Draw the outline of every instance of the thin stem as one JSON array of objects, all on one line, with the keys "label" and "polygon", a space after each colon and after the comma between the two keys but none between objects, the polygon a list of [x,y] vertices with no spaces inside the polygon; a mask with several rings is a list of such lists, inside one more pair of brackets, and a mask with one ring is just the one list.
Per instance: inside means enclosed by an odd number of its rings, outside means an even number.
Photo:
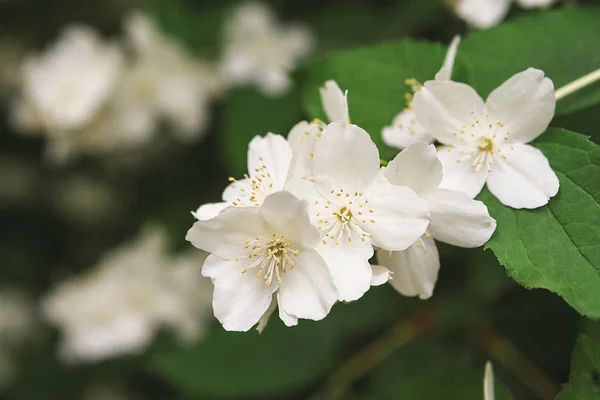
[{"label": "thin stem", "polygon": [[490,324],[486,323],[477,329],[477,335],[478,339],[482,345],[494,359],[508,369],[527,387],[537,396],[544,400],[550,400],[555,398],[559,391],[557,386],[515,345],[509,339]]},{"label": "thin stem", "polygon": [[600,80],[600,68],[584,76],[579,78],[572,82],[556,90],[555,95],[556,100],[559,100],[587,86],[599,80]]},{"label": "thin stem", "polygon": [[316,394],[312,399],[315,400],[332,400],[341,398],[346,392],[351,384],[383,361],[394,351],[410,342],[413,338],[426,329],[433,325],[434,319],[430,310],[420,310],[407,319],[399,321],[382,336],[377,338],[358,352],[342,365],[340,369],[332,375],[328,381],[324,390]]}]

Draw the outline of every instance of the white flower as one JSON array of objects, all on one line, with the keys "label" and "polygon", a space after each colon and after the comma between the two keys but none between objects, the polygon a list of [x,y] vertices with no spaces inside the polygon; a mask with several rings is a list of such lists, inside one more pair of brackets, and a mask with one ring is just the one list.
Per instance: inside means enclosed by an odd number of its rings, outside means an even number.
[{"label": "white flower", "polygon": [[428,223],[427,205],[409,188],[392,185],[384,176],[381,169],[378,150],[366,131],[357,126],[338,121],[330,124],[325,128],[314,150],[314,180],[294,179],[285,186],[309,202],[312,220],[321,233],[321,244],[318,249],[330,269],[341,300],[349,301],[358,299],[368,290],[373,278],[373,272],[368,261],[373,254],[373,245],[389,251],[404,250],[412,244],[424,233]]},{"label": "white flower", "polygon": [[[472,26],[478,28],[489,28],[501,22],[509,12],[512,2],[511,0],[459,0],[454,3],[453,9],[457,16]],[[543,7],[548,7],[557,1],[555,0],[517,0],[516,2],[523,8],[527,9]]]},{"label": "white flower", "polygon": [[492,364],[488,361],[485,366],[484,381],[484,400],[495,400],[494,381],[494,373]]},{"label": "white flower", "polygon": [[122,55],[120,50],[115,44],[103,42],[91,28],[83,27],[70,27],[65,30],[54,44],[41,55],[31,56],[23,64],[23,103],[35,116],[34,121],[51,135],[64,135],[71,130],[80,129],[92,120],[115,90],[122,67]]},{"label": "white flower", "polygon": [[[382,139],[385,144],[391,147],[398,148],[405,148],[417,142],[424,142],[431,143],[434,139],[418,122],[412,106],[413,95],[422,87],[415,79],[408,79],[405,83],[411,86],[413,94],[406,93],[405,96],[407,104],[406,108],[399,114],[394,119],[391,126],[385,127],[382,131]],[[436,80],[451,80],[452,73],[458,47],[461,40],[459,36],[455,36],[449,47],[442,67],[435,77]]]},{"label": "white flower", "polygon": [[233,182],[225,189],[222,196],[223,202],[204,204],[191,214],[198,220],[206,220],[215,217],[224,209],[229,206],[239,207],[260,206],[267,195],[282,190],[286,181],[292,158],[292,151],[286,139],[279,135],[268,133],[265,137],[255,136],[249,144],[247,161],[248,165],[248,172],[242,180],[229,179]]},{"label": "white flower", "polygon": [[175,132],[183,139],[192,139],[200,137],[204,132],[208,121],[210,101],[219,93],[221,86],[216,70],[206,62],[195,58],[176,42],[160,33],[149,18],[140,12],[130,14],[125,23],[125,29],[136,57],[135,61],[127,77],[121,106],[129,107],[129,111],[143,118],[149,114],[164,118],[176,128]]},{"label": "white flower", "polygon": [[278,96],[284,94],[292,84],[288,74],[309,52],[312,46],[312,37],[306,29],[300,26],[282,26],[276,19],[276,15],[263,3],[247,3],[237,8],[225,28],[225,46],[221,62],[221,72],[225,81],[230,85],[253,84],[259,87],[261,91],[270,96]]},{"label": "white flower", "polygon": [[[198,291],[208,291],[202,279],[186,273],[188,279],[178,276],[181,267],[172,267],[172,263],[179,264],[167,255],[164,235],[159,231],[148,231],[134,242],[112,251],[104,256],[97,268],[83,276],[61,283],[42,301],[42,310],[45,318],[60,329],[62,334],[60,354],[65,361],[73,362],[82,361],[93,362],[118,355],[140,353],[149,344],[157,330],[162,326],[174,328],[183,338],[188,338],[200,331],[195,322],[190,320],[199,307],[208,307],[209,302],[194,305],[190,304],[191,285]],[[203,318],[200,312],[197,318]]]},{"label": "white flower", "polygon": [[540,70],[531,68],[513,76],[490,94],[485,103],[477,93],[468,85],[451,81],[430,81],[415,95],[413,106],[419,121],[437,140],[447,146],[439,149],[439,157],[444,169],[444,176],[440,187],[464,192],[473,197],[479,193],[486,182],[489,191],[505,205],[515,208],[535,208],[545,205],[558,191],[559,181],[542,152],[527,144],[545,131],[553,117],[556,103],[553,84]]},{"label": "white flower", "polygon": [[299,200],[288,192],[282,191],[267,196],[260,207],[228,207],[216,217],[207,221],[197,221],[185,237],[196,247],[211,253],[204,264],[202,274],[212,279],[214,286],[213,308],[215,315],[226,330],[247,331],[259,321],[269,308],[275,292],[281,320],[288,326],[296,325],[298,318],[321,320],[328,314],[337,297],[330,273],[324,261],[315,249],[319,239],[319,232],[310,223],[306,202]]},{"label": "white flower", "polygon": [[397,252],[378,252],[378,262],[389,269],[394,275],[390,283],[397,291],[407,296],[418,296],[422,299],[431,298],[437,279],[440,263],[434,239],[462,247],[477,247],[487,242],[495,230],[496,224],[495,220],[489,216],[486,206],[481,202],[472,199],[464,193],[438,188],[442,178],[442,166],[439,160],[434,146],[421,142],[413,145],[402,151],[385,169],[385,175],[391,184],[409,187],[428,203],[430,215],[430,222],[426,233],[406,250]]}]

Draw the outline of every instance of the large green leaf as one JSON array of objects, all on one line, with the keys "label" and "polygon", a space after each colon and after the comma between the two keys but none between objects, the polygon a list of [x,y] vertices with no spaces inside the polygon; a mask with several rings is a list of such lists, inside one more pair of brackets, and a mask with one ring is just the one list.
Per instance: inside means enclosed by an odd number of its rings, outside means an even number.
[{"label": "large green leaf", "polygon": [[[468,57],[472,70],[473,85],[481,95],[485,96],[513,74],[531,67],[542,69],[554,82],[556,89],[600,67],[600,40],[598,40],[598,21],[600,21],[600,7],[565,7],[564,9],[530,14],[488,30],[475,32],[466,37],[459,50],[459,54]],[[600,102],[600,83],[558,102],[557,114],[566,114]]]},{"label": "large green leaf", "polygon": [[600,318],[600,205],[600,146],[591,142],[584,136],[564,130],[551,128],[535,141],[534,145],[544,152],[560,180],[560,190],[548,205],[534,210],[517,210],[504,206],[486,190],[478,197],[488,205],[490,213],[499,222],[496,232],[486,246],[492,249],[500,262],[515,280],[528,288],[546,288],[562,296],[568,303],[582,314],[594,318]]},{"label": "large green leaf", "polygon": [[336,53],[328,57],[313,62],[305,71],[303,90],[304,103],[310,116],[325,119],[320,100],[318,88],[322,86],[326,80],[335,79],[342,89],[349,91],[348,97],[351,121],[368,131],[382,153],[382,158],[392,158],[398,150],[392,150],[383,145],[381,138],[381,131],[383,127],[390,124],[392,120],[406,105],[404,94],[410,90],[404,82],[409,78],[414,78],[421,82],[432,79],[442,64],[446,50],[443,45],[407,40]]},{"label": "large green leaf", "polygon": [[576,343],[572,358],[570,377],[570,381],[559,395],[556,400],[579,400],[596,399],[600,398],[600,343],[599,343],[584,335],[580,335]]}]

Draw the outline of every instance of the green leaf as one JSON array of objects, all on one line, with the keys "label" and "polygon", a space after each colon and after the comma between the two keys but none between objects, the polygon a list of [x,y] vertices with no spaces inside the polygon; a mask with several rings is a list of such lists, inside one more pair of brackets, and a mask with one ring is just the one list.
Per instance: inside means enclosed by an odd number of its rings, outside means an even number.
[{"label": "green leaf", "polygon": [[267,328],[261,335],[256,332],[239,333],[227,332],[218,327],[211,332],[209,336],[193,347],[155,354],[151,360],[151,368],[172,382],[184,393],[193,398],[202,397],[210,398],[257,397],[280,395],[294,391],[308,389],[332,366],[335,352],[333,337],[323,330],[319,323],[303,321],[295,328],[286,328],[274,315]]},{"label": "green leaf", "polygon": [[[484,369],[464,374],[458,374],[449,376],[427,377],[415,379],[397,386],[392,395],[384,398],[391,399],[413,400],[432,399],[457,400],[481,400],[483,397],[483,381]],[[495,400],[509,400],[513,398],[509,390],[497,379],[495,379]]]},{"label": "green leaf", "polygon": [[532,144],[544,152],[560,181],[560,190],[548,205],[534,210],[517,210],[504,206],[485,189],[479,197],[487,205],[491,215],[498,221],[497,231],[485,247],[492,249],[500,262],[517,282],[529,288],[545,288],[559,294],[573,307],[582,314],[594,318],[600,318],[600,221],[600,146],[589,141],[585,136],[552,127]]},{"label": "green leaf", "polygon": [[267,98],[252,88],[239,88],[230,92],[228,101],[225,107],[224,142],[226,155],[230,163],[232,171],[236,176],[240,176],[247,172],[247,151],[250,140],[256,135],[263,136],[269,132],[280,134],[286,136],[290,129],[303,118],[299,94],[293,90],[284,96],[276,98]]},{"label": "green leaf", "polygon": [[585,335],[580,335],[576,343],[572,357],[570,377],[570,381],[557,398],[557,400],[594,399],[600,398],[600,344]]},{"label": "green leaf", "polygon": [[[560,87],[588,73],[600,68],[600,40],[598,40],[598,22],[600,18],[600,7],[565,7],[561,10],[542,12],[528,15],[490,29],[472,33],[466,37],[459,49],[459,54],[467,57],[471,65],[473,77],[472,85],[477,89],[480,95],[485,96],[514,74],[530,67],[540,68],[553,80],[556,88]],[[600,102],[600,84],[596,84],[558,102],[557,114],[565,114],[588,107]]]},{"label": "green leaf", "polygon": [[336,53],[330,56],[313,62],[305,71],[303,83],[303,99],[309,115],[326,120],[320,101],[319,90],[327,79],[335,79],[342,89],[349,91],[348,96],[351,121],[368,131],[380,150],[382,159],[390,159],[399,151],[386,147],[381,140],[381,131],[383,127],[390,124],[395,116],[406,106],[405,93],[410,91],[404,80],[414,78],[421,82],[432,79],[441,67],[446,51],[445,47],[439,44],[402,40],[402,41]]}]

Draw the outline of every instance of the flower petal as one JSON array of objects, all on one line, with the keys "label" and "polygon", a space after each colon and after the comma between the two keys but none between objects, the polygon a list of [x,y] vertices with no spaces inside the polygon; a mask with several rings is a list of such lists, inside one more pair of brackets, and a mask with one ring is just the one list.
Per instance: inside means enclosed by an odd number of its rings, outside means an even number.
[{"label": "flower petal", "polygon": [[394,118],[391,126],[385,127],[382,131],[382,139],[385,144],[391,147],[398,148],[405,148],[417,142],[425,142],[430,143],[434,140],[417,121],[415,113],[411,108],[403,111]]},{"label": "flower petal", "polygon": [[420,237],[426,231],[429,221],[429,216],[427,203],[416,195],[412,189],[406,187],[393,185],[386,180],[382,172],[367,194],[368,202],[365,206],[364,220],[357,216],[357,222],[364,231],[371,234],[371,241],[373,245],[389,251],[397,251],[406,249]]},{"label": "flower petal", "polygon": [[489,240],[496,227],[496,221],[489,215],[487,207],[482,202],[474,200],[464,193],[443,189],[437,189],[426,193],[423,197],[429,203],[430,219],[428,231],[436,240],[462,247],[474,247],[481,246]]},{"label": "flower petal", "polygon": [[517,0],[517,4],[518,3],[520,7],[527,9],[538,8],[548,7],[557,1],[555,0]]},{"label": "flower petal", "polygon": [[[289,314],[284,310],[280,306],[279,308],[279,316],[286,326],[290,327],[292,326],[296,326],[298,323],[298,318],[294,316]],[[279,297],[281,293],[279,290],[277,293],[278,299],[278,303],[279,301]]]},{"label": "flower petal", "polygon": [[251,239],[257,236],[263,236],[267,234],[262,220],[259,216],[258,208],[254,207],[244,207],[240,208],[232,207],[228,207],[222,211],[219,215],[209,220],[203,221],[197,221],[187,233],[186,240],[190,242],[196,247],[200,249],[216,255],[224,259],[233,259],[237,256],[248,253],[244,248],[246,240]]},{"label": "flower petal", "polygon": [[423,142],[419,142],[412,145],[399,153],[388,165],[383,172],[385,176],[391,184],[410,188],[418,194],[437,189],[441,182],[443,175],[441,162],[439,161],[435,146],[427,144]]},{"label": "flower petal", "polygon": [[368,187],[379,171],[380,162],[378,149],[366,131],[355,125],[349,125],[341,121],[337,121],[330,124],[325,128],[320,139],[315,148],[314,169],[317,184],[322,193],[327,193],[332,189],[338,190],[342,188],[349,192],[363,192]]},{"label": "flower petal", "polygon": [[429,81],[415,94],[412,105],[418,121],[429,134],[442,143],[447,144],[460,144],[465,141],[471,141],[471,135],[465,134],[460,140],[458,136],[460,131],[466,129],[476,121],[481,119],[484,114],[484,102],[474,89],[465,84],[451,81]]},{"label": "flower petal", "polygon": [[477,156],[471,155],[467,152],[455,147],[443,147],[438,149],[438,157],[443,167],[443,178],[440,187],[465,193],[473,198],[480,192],[484,185],[488,176],[489,167],[487,163],[474,168],[473,166],[477,164]]},{"label": "flower petal", "polygon": [[273,233],[285,235],[286,239],[311,247],[319,243],[320,235],[317,229],[311,224],[308,212],[308,205],[306,201],[297,198],[287,191],[280,191],[266,197],[263,204],[259,209],[259,214],[262,219],[269,227]]},{"label": "flower petal", "polygon": [[326,263],[329,270],[338,293],[338,300],[343,301],[351,301],[359,299],[363,294],[369,290],[372,277],[372,269],[368,261],[373,256],[373,249],[368,241],[355,240],[351,243],[344,242],[338,246],[330,244],[319,246],[317,250]]},{"label": "flower petal", "polygon": [[371,286],[379,286],[384,284],[391,280],[393,273],[387,268],[383,266],[379,265],[372,265],[373,275],[371,281]]},{"label": "flower petal", "polygon": [[278,295],[279,307],[287,313],[296,317],[314,320],[320,320],[326,317],[337,298],[337,293],[331,275],[323,258],[313,249],[303,248],[295,261],[295,266],[293,270],[289,270],[282,278]]},{"label": "flower petal", "polygon": [[255,136],[249,144],[248,155],[248,172],[251,177],[257,176],[265,179],[267,174],[271,174],[270,178],[273,185],[272,191],[280,190],[283,186],[287,177],[292,158],[292,150],[286,139],[282,136],[271,133],[267,133],[265,137]]},{"label": "flower petal", "polygon": [[492,364],[488,361],[485,366],[484,381],[484,400],[495,400],[494,379],[494,373]]},{"label": "flower petal", "polygon": [[220,202],[218,203],[210,203],[202,205],[194,212],[194,211],[191,212],[194,217],[198,220],[208,220],[217,216],[224,209],[230,205],[226,202]]},{"label": "flower petal", "polygon": [[431,297],[436,283],[440,266],[439,255],[434,240],[424,236],[418,241],[419,245],[418,248],[416,243],[404,251],[396,252],[378,252],[378,263],[388,268],[394,274],[394,278],[388,282],[400,293],[406,296],[419,296],[419,298],[424,300]]},{"label": "flower petal", "polygon": [[318,122],[314,122],[310,123],[306,121],[301,121],[292,128],[288,135],[288,141],[292,149],[293,155],[290,170],[288,174],[288,180],[293,179],[310,178],[314,176],[313,167],[315,146],[318,141],[322,131],[321,126]]},{"label": "flower petal", "polygon": [[513,145],[506,145],[501,148],[502,157],[495,157],[492,171],[489,175],[487,184],[491,193],[506,206],[519,209],[521,208],[532,209],[543,206],[559,191],[559,180],[549,164],[548,160],[541,151],[531,146],[523,144],[515,144]]},{"label": "flower petal", "polygon": [[505,82],[491,93],[486,102],[486,114],[489,114],[490,122],[495,125],[502,122],[503,126],[497,131],[497,135],[504,135],[511,142],[526,143],[536,138],[546,130],[554,115],[556,104],[553,82],[544,76],[544,72],[535,68],[531,68],[516,74]]},{"label": "flower petal", "polygon": [[321,101],[325,114],[330,122],[338,121],[342,121],[349,125],[350,121],[347,98],[347,90],[343,93],[336,81],[328,80],[324,87],[320,88]]},{"label": "flower petal", "polygon": [[454,64],[458,47],[461,41],[461,37],[459,35],[455,35],[449,47],[444,60],[443,65],[439,72],[435,76],[435,80],[451,80]]},{"label": "flower petal", "polygon": [[458,16],[470,25],[477,28],[489,28],[501,22],[504,18],[510,9],[511,0],[459,0],[455,7],[455,11]]},{"label": "flower petal", "polygon": [[204,276],[212,278],[214,286],[213,303],[213,308],[215,316],[227,331],[247,331],[258,322],[268,309],[271,303],[272,294],[277,289],[277,285],[272,285],[268,288],[265,287],[263,279],[258,279],[252,274],[241,274],[243,264],[233,261],[227,261],[211,254],[205,261],[202,272]]},{"label": "flower petal", "polygon": [[274,295],[273,293],[271,303],[268,309],[267,310],[261,317],[256,328],[259,333],[262,333],[266,327],[271,316],[277,307],[277,302],[275,293]]}]

